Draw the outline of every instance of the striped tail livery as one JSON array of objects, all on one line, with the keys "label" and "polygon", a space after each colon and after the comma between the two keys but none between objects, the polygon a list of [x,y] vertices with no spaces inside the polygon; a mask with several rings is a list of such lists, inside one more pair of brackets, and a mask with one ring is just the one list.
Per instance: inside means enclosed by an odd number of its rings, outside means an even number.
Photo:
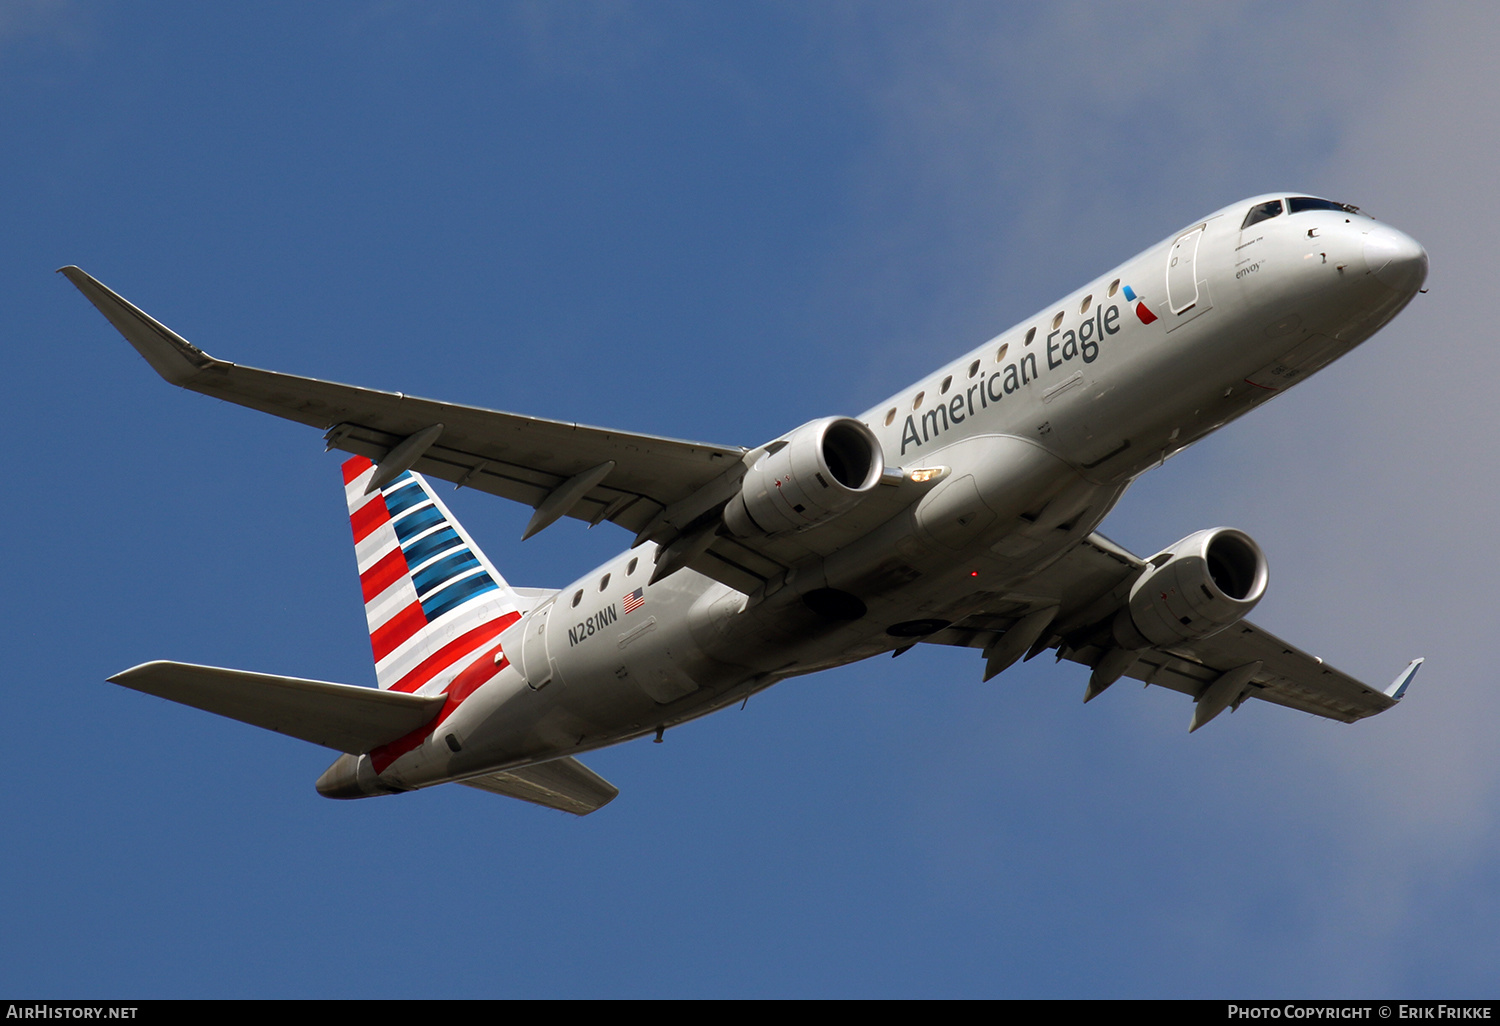
[{"label": "striped tail livery", "polygon": [[483,655],[494,652],[494,639],[520,617],[521,601],[421,477],[407,470],[382,487],[370,488],[377,466],[360,455],[343,463],[343,476],[378,685],[383,690],[423,694],[439,694]]}]

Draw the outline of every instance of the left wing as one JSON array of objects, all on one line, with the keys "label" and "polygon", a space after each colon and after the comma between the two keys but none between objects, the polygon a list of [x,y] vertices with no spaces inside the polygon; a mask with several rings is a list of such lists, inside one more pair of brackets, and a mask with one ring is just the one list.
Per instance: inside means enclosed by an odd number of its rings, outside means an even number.
[{"label": "left wing", "polygon": [[[666,547],[735,493],[748,464],[764,452],[611,430],[419,398],[242,366],[210,356],[75,266],[59,269],[164,378],[174,385],[325,430],[328,446],[372,458],[391,479],[408,469],[534,506],[529,536],[564,515],[596,524],[609,520]],[[786,562],[719,534],[706,549],[697,545],[685,564],[748,593],[784,571]]]},{"label": "left wing", "polygon": [[526,538],[565,515],[594,525],[609,520],[658,545],[658,571],[686,566],[749,594],[778,578],[803,558],[829,554],[892,517],[929,489],[888,468],[881,482],[852,512],[790,537],[742,539],[722,529],[718,515],[755,461],[778,446],[780,441],[752,450],[617,431],[437,401],[241,366],[210,356],[78,268],[69,266],[59,269],[165,379],[174,385],[325,430],[328,447],[366,456],[380,465],[373,487],[381,487],[407,469],[527,504],[535,509]]},{"label": "left wing", "polygon": [[[1246,620],[1206,638],[1143,651],[1124,675],[1191,695],[1196,706],[1190,730],[1202,726],[1225,708],[1237,709],[1246,698],[1252,697],[1343,722],[1352,722],[1388,709],[1398,702],[1422,661],[1414,660],[1384,691],[1370,687]],[[976,613],[925,640],[1001,652],[1012,661],[1024,652],[1027,658],[1056,646],[1059,660],[1065,658],[1092,668],[1098,666],[1110,649],[1093,642],[1098,624],[1118,611],[1145,562],[1102,536],[1094,533],[1028,583],[1026,596],[1012,596],[995,610]]]},{"label": "left wing", "polygon": [[330,446],[382,461],[404,442],[441,425],[406,468],[537,507],[563,483],[610,463],[607,480],[584,489],[563,514],[594,523],[609,519],[637,532],[660,511],[710,482],[745,456],[745,449],[639,435],[435,401],[242,366],[210,356],[79,269],[71,265],[60,270],[102,312],[165,380],[181,387],[325,430]]}]

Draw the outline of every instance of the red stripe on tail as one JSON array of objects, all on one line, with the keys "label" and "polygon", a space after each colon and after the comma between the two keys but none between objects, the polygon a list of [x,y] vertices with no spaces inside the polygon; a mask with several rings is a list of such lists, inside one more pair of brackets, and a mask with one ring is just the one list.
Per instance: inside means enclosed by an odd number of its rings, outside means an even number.
[{"label": "red stripe on tail", "polygon": [[391,691],[414,692],[456,661],[498,635],[519,619],[521,613],[514,611],[481,624],[455,639],[424,660],[390,687]]},{"label": "red stripe on tail", "polygon": [[364,600],[367,603],[383,592],[391,585],[407,574],[409,568],[402,549],[397,547],[360,575],[361,586]]},{"label": "red stripe on tail", "polygon": [[371,634],[371,641],[374,660],[378,663],[404,642],[412,637],[428,624],[420,602],[412,602]]},{"label": "red stripe on tail", "polygon": [[363,456],[356,456],[347,460],[342,464],[343,480],[346,486],[353,482],[359,476],[374,465],[372,461]]},{"label": "red stripe on tail", "polygon": [[377,528],[389,520],[389,515],[383,495],[376,495],[373,499],[351,514],[350,518],[355,544],[361,542]]}]

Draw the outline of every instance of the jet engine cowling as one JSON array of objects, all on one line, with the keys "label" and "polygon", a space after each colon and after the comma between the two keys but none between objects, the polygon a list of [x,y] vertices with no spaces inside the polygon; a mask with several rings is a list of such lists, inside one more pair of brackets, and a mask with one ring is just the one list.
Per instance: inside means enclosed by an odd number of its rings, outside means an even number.
[{"label": "jet engine cowling", "polygon": [[1265,592],[1269,569],[1260,547],[1244,532],[1222,527],[1198,532],[1185,538],[1156,558],[1132,587],[1128,600],[1113,624],[1115,639],[1125,649],[1165,646],[1208,637],[1238,622],[1254,608]]},{"label": "jet engine cowling", "polygon": [[848,511],[876,487],[884,471],[883,452],[873,432],[860,421],[842,417],[830,417],[803,424],[784,439],[785,444],[759,459],[746,474],[739,493],[725,506],[724,521],[731,531],[742,537],[782,534],[811,527]]}]

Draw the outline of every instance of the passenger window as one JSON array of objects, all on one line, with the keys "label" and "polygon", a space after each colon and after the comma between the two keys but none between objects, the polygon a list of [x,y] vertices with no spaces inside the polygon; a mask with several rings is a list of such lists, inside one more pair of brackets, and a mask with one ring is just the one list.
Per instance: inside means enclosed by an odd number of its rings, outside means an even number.
[{"label": "passenger window", "polygon": [[606,573],[602,578],[599,585],[599,589],[602,593],[608,586],[611,575]]},{"label": "passenger window", "polygon": [[627,576],[630,576],[634,574],[638,563],[638,559],[632,557],[627,567]]},{"label": "passenger window", "polygon": [[980,367],[980,361],[976,360],[971,363],[969,369],[968,376],[972,378],[978,374]]},{"label": "passenger window", "polygon": [[1003,361],[1008,350],[1008,343],[1002,345],[997,352],[996,361],[998,363]]},{"label": "passenger window", "polygon": [[[1036,333],[1036,328],[1032,327],[1028,331],[1025,337],[1024,344],[1029,346],[1032,342]],[[1004,350],[1002,346],[1002,355]]]},{"label": "passenger window", "polygon": [[914,410],[919,409],[925,396],[925,391],[918,393],[917,394],[914,399],[912,408]]},{"label": "passenger window", "polygon": [[943,380],[940,390],[942,394],[946,394],[952,386],[952,376],[950,375]]},{"label": "passenger window", "polygon": [[580,590],[576,591],[572,599],[572,606],[577,607],[581,600],[584,591]]},{"label": "passenger window", "polygon": [[891,407],[886,414],[884,422],[887,427],[893,423],[897,411],[895,407]]},{"label": "passenger window", "polygon": [[1283,205],[1281,200],[1277,199],[1256,205],[1250,209],[1241,227],[1241,231],[1261,221],[1276,217],[1283,213]]},{"label": "passenger window", "polygon": [[1108,291],[1108,297],[1113,298],[1118,292],[1121,284],[1120,279],[1115,279],[1110,285]]},{"label": "passenger window", "polygon": [[1088,295],[1083,300],[1080,307],[1080,314],[1087,314],[1091,307],[1092,301],[1092,295]]}]

